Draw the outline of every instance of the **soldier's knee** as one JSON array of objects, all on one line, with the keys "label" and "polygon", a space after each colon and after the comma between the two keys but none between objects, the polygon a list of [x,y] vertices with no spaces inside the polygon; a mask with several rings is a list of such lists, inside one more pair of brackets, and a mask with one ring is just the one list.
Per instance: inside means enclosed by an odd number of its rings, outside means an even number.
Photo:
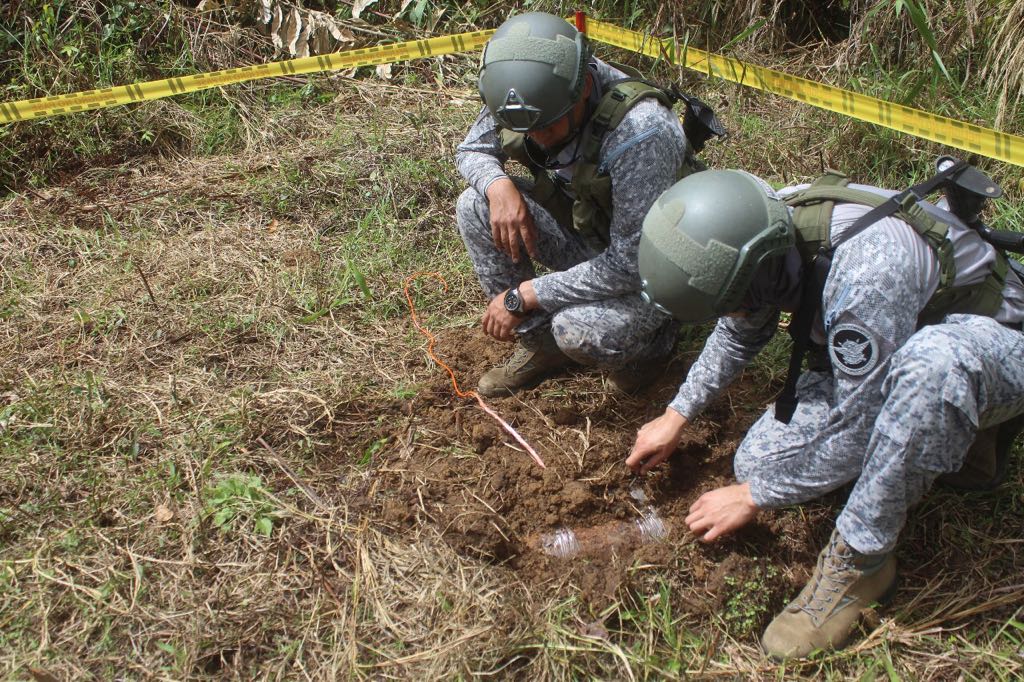
[{"label": "soldier's knee", "polygon": [[609,329],[602,325],[600,318],[592,311],[581,307],[581,309],[570,308],[561,311],[552,317],[552,333],[559,347],[568,357],[582,364],[607,368],[617,368],[623,364],[626,353],[620,338],[622,334],[615,329]]},{"label": "soldier's knee", "polygon": [[742,483],[750,480],[755,474],[764,460],[760,458],[755,457],[752,449],[744,447],[742,443],[735,453],[733,465],[735,476],[738,482]]},{"label": "soldier's knee", "polygon": [[926,327],[910,337],[905,344],[894,352],[891,361],[887,384],[891,390],[911,390],[921,392],[934,391],[944,383],[952,373],[958,373],[960,369],[959,353],[952,351],[959,340],[939,327]]},{"label": "soldier's knee", "polygon": [[485,197],[472,188],[467,188],[459,197],[456,203],[456,217],[459,230],[464,238],[473,233],[483,230],[490,235],[489,214],[489,208]]}]

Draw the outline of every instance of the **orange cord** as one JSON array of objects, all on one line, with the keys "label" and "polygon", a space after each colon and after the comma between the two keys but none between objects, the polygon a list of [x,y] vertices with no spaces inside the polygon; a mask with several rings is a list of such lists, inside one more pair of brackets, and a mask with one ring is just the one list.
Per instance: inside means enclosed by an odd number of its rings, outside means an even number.
[{"label": "orange cord", "polygon": [[455,375],[450,366],[436,356],[434,349],[436,342],[436,337],[425,327],[419,321],[409,288],[414,281],[422,277],[431,277],[441,282],[444,291],[448,290],[448,284],[442,275],[437,272],[416,272],[406,278],[404,284],[404,292],[414,326],[421,333],[428,339],[428,346],[427,350],[429,357],[449,374],[453,388],[457,396],[464,398],[475,398],[482,410],[493,418],[521,444],[541,468],[547,468],[538,454],[517,431],[484,402],[483,398],[475,391],[464,391],[460,389]]}]

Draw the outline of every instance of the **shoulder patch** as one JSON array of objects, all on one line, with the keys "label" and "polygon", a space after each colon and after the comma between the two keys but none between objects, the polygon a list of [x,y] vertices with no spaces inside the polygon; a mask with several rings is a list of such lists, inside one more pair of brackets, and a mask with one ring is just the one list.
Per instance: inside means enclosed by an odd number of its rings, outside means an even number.
[{"label": "shoulder patch", "polygon": [[862,326],[855,324],[842,324],[835,327],[829,345],[829,352],[833,365],[849,375],[860,376],[868,373],[874,368],[878,360],[878,344],[872,335]]}]

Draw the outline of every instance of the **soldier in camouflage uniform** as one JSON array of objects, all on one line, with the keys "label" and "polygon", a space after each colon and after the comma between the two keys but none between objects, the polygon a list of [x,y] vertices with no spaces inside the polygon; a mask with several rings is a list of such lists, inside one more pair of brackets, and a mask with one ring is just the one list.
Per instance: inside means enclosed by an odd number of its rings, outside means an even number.
[{"label": "soldier in camouflage uniform", "polygon": [[[560,18],[540,12],[511,17],[498,29],[485,48],[478,82],[485,106],[456,152],[457,168],[470,185],[456,203],[459,230],[486,295],[490,300],[482,319],[483,331],[499,341],[519,341],[511,360],[481,376],[478,391],[486,396],[505,395],[535,384],[573,362],[611,370],[611,384],[629,392],[637,388],[646,368],[658,368],[673,346],[677,327],[670,316],[643,303],[635,259],[643,217],[655,198],[695,163],[678,117],[659,97],[634,96],[618,123],[599,130],[592,120],[623,73],[591,56],[586,37]],[[508,175],[505,168],[511,157],[533,172],[533,180]],[[534,263],[542,264],[549,272],[538,277]],[[587,144],[592,144],[594,159],[586,159]]]},{"label": "soldier in camouflage uniform", "polygon": [[[898,214],[873,222],[849,237],[846,233],[870,206],[836,202],[827,228],[835,251],[811,328],[811,339],[827,348],[830,365],[806,370],[797,383],[798,404],[789,424],[779,421],[770,408],[750,430],[735,454],[736,484],[703,494],[685,521],[706,542],[751,522],[760,510],[802,503],[852,482],[856,482],[808,586],[766,629],[761,643],[773,657],[804,656],[816,649],[842,646],[855,627],[861,609],[884,599],[896,584],[893,551],[910,507],[919,501],[938,477],[962,470],[977,435],[1024,412],[1024,288],[1012,270],[998,278],[991,315],[948,314],[921,328],[919,316],[936,294],[944,272],[934,247]],[[626,463],[635,471],[645,471],[665,460],[675,449],[685,428],[742,370],[775,333],[780,311],[796,312],[806,274],[796,242],[792,204],[806,185],[775,192],[760,179],[737,171],[708,171],[681,180],[654,204],[645,223],[638,259],[647,297],[686,324],[719,317],[715,329],[665,413],[642,427]],[[992,281],[1002,255],[950,212],[926,202],[917,202],[924,216],[943,226],[955,267],[952,289],[965,290]],[[849,185],[877,196],[894,194],[873,187]]]}]

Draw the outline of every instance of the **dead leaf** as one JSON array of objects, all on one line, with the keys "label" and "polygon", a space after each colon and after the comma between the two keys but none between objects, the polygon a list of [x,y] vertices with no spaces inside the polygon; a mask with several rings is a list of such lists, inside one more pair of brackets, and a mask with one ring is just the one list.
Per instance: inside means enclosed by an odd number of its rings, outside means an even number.
[{"label": "dead leaf", "polygon": [[309,42],[312,32],[316,26],[316,19],[312,16],[307,16],[305,23],[296,41],[296,45],[294,55],[297,57],[308,57],[310,53],[309,46]]},{"label": "dead leaf", "polygon": [[302,30],[303,23],[299,10],[293,7],[284,22],[281,29],[281,39],[284,48],[290,55],[295,56],[296,45]]},{"label": "dead leaf", "polygon": [[375,72],[378,77],[384,80],[392,80],[392,64],[381,64],[376,67]]},{"label": "dead leaf", "polygon": [[270,33],[270,34],[274,47],[279,50],[283,49],[284,44],[280,34],[280,30],[283,22],[283,17],[281,5],[276,5],[274,8],[274,15]]},{"label": "dead leaf", "polygon": [[399,10],[395,15],[395,19],[396,18],[402,15],[408,7],[414,0],[403,0]]},{"label": "dead leaf", "polygon": [[277,219],[272,219],[267,228],[268,233],[274,234],[278,230],[279,222]]},{"label": "dead leaf", "polygon": [[32,666],[28,666],[28,670],[30,674],[36,682],[59,682],[57,678],[45,670]]},{"label": "dead leaf", "polygon": [[322,25],[318,23],[317,28],[310,44],[310,52],[320,55],[328,53],[332,51],[332,37],[327,25]]},{"label": "dead leaf", "polygon": [[173,511],[165,505],[160,504],[155,509],[154,516],[156,523],[163,524],[169,522],[174,516]]},{"label": "dead leaf", "polygon": [[261,19],[263,24],[268,24],[272,21],[274,14],[272,3],[272,0],[260,0]]},{"label": "dead leaf", "polygon": [[604,625],[603,620],[599,619],[590,623],[580,624],[578,627],[579,634],[584,637],[606,640],[609,639],[609,633]]},{"label": "dead leaf", "polygon": [[352,16],[354,19],[358,19],[362,13],[369,5],[373,4],[378,0],[355,0],[352,11]]}]

